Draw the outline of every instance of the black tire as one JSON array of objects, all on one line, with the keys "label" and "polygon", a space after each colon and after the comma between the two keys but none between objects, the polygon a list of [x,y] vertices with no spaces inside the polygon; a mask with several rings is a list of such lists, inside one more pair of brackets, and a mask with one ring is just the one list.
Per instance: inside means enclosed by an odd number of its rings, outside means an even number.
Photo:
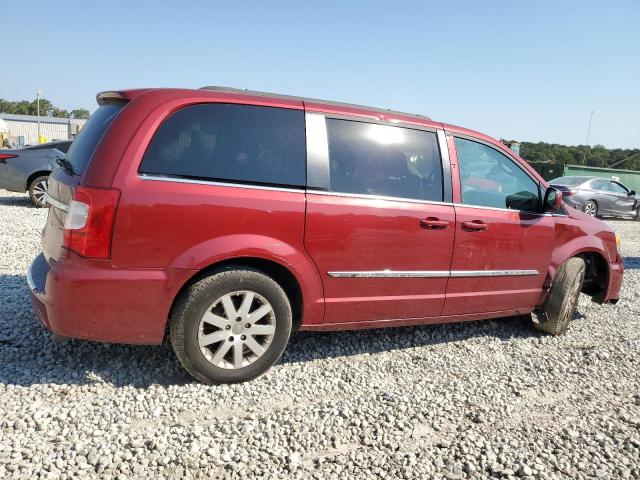
[{"label": "black tire", "polygon": [[552,335],[560,335],[566,331],[573,316],[583,284],[585,272],[585,263],[583,259],[574,256],[561,265],[552,284],[546,299],[541,309],[537,312],[537,322],[534,322],[534,326],[539,330]]},{"label": "black tire", "polygon": [[34,206],[38,208],[43,208],[48,206],[44,201],[43,195],[44,191],[42,190],[44,184],[44,190],[46,190],[46,186],[48,181],[48,175],[42,175],[44,176],[39,176],[32,180],[28,187],[28,192],[30,199]]},{"label": "black tire", "polygon": [[589,200],[584,204],[583,208],[583,212],[590,216],[597,217],[598,213],[598,204],[593,200]]},{"label": "black tire", "polygon": [[[175,354],[186,371],[199,381],[209,384],[237,383],[251,380],[268,370],[281,356],[289,340],[292,326],[292,313],[289,299],[279,284],[270,277],[255,269],[239,266],[226,268],[196,282],[185,290],[176,303],[170,321],[170,337]],[[272,322],[275,316],[275,332],[270,342],[262,354],[250,364],[237,368],[226,368],[215,365],[206,358],[199,344],[200,325],[202,317],[211,307],[213,303],[224,296],[239,291],[247,291],[254,292],[265,299],[272,307]],[[218,345],[224,345],[222,340]],[[230,338],[233,333],[229,331]]]}]

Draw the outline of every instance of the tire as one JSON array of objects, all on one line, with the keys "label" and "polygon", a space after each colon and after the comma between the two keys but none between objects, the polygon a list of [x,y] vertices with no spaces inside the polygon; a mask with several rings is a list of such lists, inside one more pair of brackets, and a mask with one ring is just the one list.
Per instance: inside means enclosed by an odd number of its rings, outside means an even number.
[{"label": "tire", "polygon": [[583,207],[583,212],[591,216],[596,217],[598,213],[598,206],[596,202],[592,200],[586,201]]},{"label": "tire", "polygon": [[[199,381],[209,384],[236,383],[252,380],[266,371],[280,358],[289,340],[292,326],[292,312],[289,299],[278,283],[258,270],[246,267],[230,267],[200,280],[189,286],[178,299],[170,319],[170,335],[173,348],[178,359],[187,372]],[[261,333],[251,334],[259,329]]]},{"label": "tire", "polygon": [[586,266],[584,260],[574,256],[561,265],[552,284],[546,299],[541,309],[537,312],[537,322],[534,322],[534,326],[539,330],[552,335],[560,335],[566,331],[575,311],[583,284]]},{"label": "tire", "polygon": [[30,199],[34,206],[38,208],[43,208],[48,205],[44,202],[44,194],[46,190],[48,181],[48,175],[43,176],[39,176],[32,180],[28,187],[28,191]]}]

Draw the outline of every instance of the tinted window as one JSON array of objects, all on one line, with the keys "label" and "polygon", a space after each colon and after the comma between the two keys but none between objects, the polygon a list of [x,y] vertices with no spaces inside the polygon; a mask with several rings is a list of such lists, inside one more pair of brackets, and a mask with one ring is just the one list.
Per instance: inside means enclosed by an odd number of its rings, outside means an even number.
[{"label": "tinted window", "polygon": [[99,107],[90,118],[72,143],[67,154],[67,158],[72,165],[76,174],[81,174],[85,169],[97,145],[110,124],[122,107],[119,105],[105,105]]},{"label": "tinted window", "polygon": [[218,104],[202,104],[184,108],[171,115],[158,129],[148,147],[139,170],[144,173],[266,184],[293,186],[304,186],[306,156],[305,147],[304,114],[301,110],[242,105]]},{"label": "tinted window", "polygon": [[621,193],[628,194],[629,190],[627,188],[620,184],[616,182],[611,182],[611,187],[613,191],[617,193]]},{"label": "tinted window", "polygon": [[64,153],[67,153],[68,149],[69,150],[71,143],[72,142],[62,142],[55,145],[55,148]]},{"label": "tinted window", "polygon": [[506,208],[530,211],[537,211],[540,205],[538,184],[510,159],[493,148],[480,143],[456,137],[455,142],[460,173],[462,200],[463,204],[500,208]]},{"label": "tinted window", "polygon": [[608,180],[602,179],[604,180],[593,180],[591,183],[591,188],[596,190],[605,191],[610,191],[611,189],[611,182]]},{"label": "tinted window", "polygon": [[343,120],[327,119],[327,128],[330,162],[330,190],[337,192],[389,196],[436,201],[442,201],[442,166],[435,133],[377,124]]}]

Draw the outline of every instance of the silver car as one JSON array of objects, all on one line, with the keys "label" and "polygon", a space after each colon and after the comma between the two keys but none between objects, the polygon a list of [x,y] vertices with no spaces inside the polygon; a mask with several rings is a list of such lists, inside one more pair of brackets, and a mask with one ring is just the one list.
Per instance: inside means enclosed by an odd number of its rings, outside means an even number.
[{"label": "silver car", "polygon": [[37,207],[45,207],[44,196],[49,175],[57,165],[58,159],[64,159],[72,141],[56,141],[12,150],[0,149],[0,188],[17,192],[27,192],[33,204]]},{"label": "silver car", "polygon": [[629,218],[640,220],[640,200],[635,191],[629,189],[618,181],[600,177],[584,176],[567,176],[557,178],[550,181],[550,185],[562,191],[564,200],[567,205],[580,210],[591,216],[607,216]]}]

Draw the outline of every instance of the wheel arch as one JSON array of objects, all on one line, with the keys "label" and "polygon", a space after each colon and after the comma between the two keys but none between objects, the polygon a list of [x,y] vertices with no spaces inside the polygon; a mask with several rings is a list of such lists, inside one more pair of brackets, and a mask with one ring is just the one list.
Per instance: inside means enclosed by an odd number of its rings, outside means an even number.
[{"label": "wheel arch", "polygon": [[550,287],[560,266],[569,259],[574,257],[578,257],[584,260],[586,265],[585,276],[582,292],[592,297],[592,300],[597,303],[603,303],[607,293],[610,275],[610,268],[608,259],[608,255],[604,246],[600,246],[592,239],[588,244],[578,247],[571,242],[564,246],[564,248],[557,249],[552,258],[545,283],[546,290]]},{"label": "wheel arch", "polygon": [[30,174],[27,178],[24,188],[25,192],[29,190],[31,184],[37,177],[42,176],[49,176],[52,172],[49,170],[40,170]]},{"label": "wheel arch", "polygon": [[301,286],[298,280],[293,273],[282,264],[272,260],[259,257],[233,257],[213,263],[198,271],[187,280],[178,291],[173,300],[169,312],[169,318],[171,318],[177,301],[186,290],[192,285],[198,281],[211,275],[216,272],[237,267],[247,267],[256,269],[269,276],[280,285],[287,295],[291,302],[294,329],[298,328],[302,322],[304,309],[303,304],[303,294]]}]

